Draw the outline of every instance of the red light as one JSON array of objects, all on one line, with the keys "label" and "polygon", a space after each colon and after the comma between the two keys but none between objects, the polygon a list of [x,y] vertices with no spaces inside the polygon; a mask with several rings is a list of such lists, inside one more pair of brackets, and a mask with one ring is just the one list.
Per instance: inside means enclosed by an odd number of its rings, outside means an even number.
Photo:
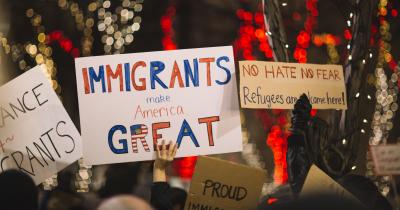
[{"label": "red light", "polygon": [[344,36],[346,40],[350,40],[352,37],[352,35],[349,29],[346,29],[344,32]]},{"label": "red light", "polygon": [[398,11],[396,9],[392,9],[391,11],[391,15],[394,17],[397,17],[398,15]]},{"label": "red light", "polygon": [[257,12],[254,17],[255,23],[259,25],[264,25],[264,17],[262,13],[258,12]]},{"label": "red light", "polygon": [[299,61],[298,59],[299,63],[307,63],[307,57],[300,57]]},{"label": "red light", "polygon": [[336,42],[334,36],[331,34],[327,34],[325,37],[325,43],[328,45],[336,45]]},{"label": "red light", "polygon": [[71,40],[67,39],[64,39],[60,41],[60,43],[61,47],[65,50],[63,51],[70,52],[73,46]]},{"label": "red light", "polygon": [[276,202],[277,201],[279,200],[276,198],[269,198],[268,200],[267,198],[267,203],[270,205]]},{"label": "red light", "polygon": [[254,31],[254,27],[252,26],[246,26],[244,29],[246,34],[247,33],[249,35],[253,35]]},{"label": "red light", "polygon": [[194,172],[195,164],[196,166],[197,157],[193,156],[191,157],[179,158],[174,160],[173,165],[174,169],[178,172],[179,176],[186,179],[190,179],[192,176]]},{"label": "red light", "polygon": [[319,13],[317,9],[313,9],[312,11],[311,9],[311,15],[315,17],[319,15]]},{"label": "red light", "polygon": [[60,40],[62,36],[62,32],[60,31],[54,31],[49,34],[50,41],[56,41]]},{"label": "red light", "polygon": [[243,19],[244,14],[244,10],[242,9],[238,9],[236,13],[236,14],[239,19]]},{"label": "red light", "polygon": [[261,29],[256,29],[255,32],[255,36],[260,40],[264,39],[266,37],[265,32]]},{"label": "red light", "polygon": [[251,12],[244,12],[244,13],[243,17],[245,21],[252,21],[253,16]]},{"label": "red light", "polygon": [[323,38],[322,40],[321,36],[314,36],[313,39],[313,43],[317,46],[319,47],[323,45],[324,43],[323,42]]},{"label": "red light", "polygon": [[315,109],[313,109],[310,111],[310,115],[313,117],[317,114],[317,110]]},{"label": "red light", "polygon": [[[279,126],[274,125],[271,129],[268,135],[266,142],[273,152],[275,169],[274,170],[274,179],[276,183],[280,184],[284,184],[287,180],[288,179],[287,174],[287,164],[286,159],[287,143],[286,138],[288,134],[287,133],[283,133]],[[281,125],[286,124],[280,122]]]},{"label": "red light", "polygon": [[301,17],[300,13],[296,12],[295,11],[292,15],[293,20],[297,21],[301,21]]},{"label": "red light", "polygon": [[273,56],[273,51],[271,49],[267,49],[269,50],[265,51],[265,56],[268,58],[272,58]]},{"label": "red light", "polygon": [[393,60],[395,59],[391,59],[389,63],[388,62],[389,68],[393,71],[394,71],[397,65],[397,63]]},{"label": "red light", "polygon": [[71,54],[73,58],[76,58],[80,56],[80,52],[78,48],[74,48],[71,50]]},{"label": "red light", "polygon": [[169,30],[172,26],[172,22],[170,18],[166,16],[163,16],[161,19],[160,23],[163,30],[164,31],[169,31]]},{"label": "red light", "polygon": [[371,34],[373,35],[377,33],[378,31],[378,29],[376,25],[371,25]]},{"label": "red light", "polygon": [[301,31],[297,37],[297,43],[301,45],[308,45],[308,44],[310,40],[310,36],[307,32],[303,31]]},{"label": "red light", "polygon": [[172,4],[167,9],[166,13],[161,17],[160,22],[161,28],[163,32],[164,36],[162,39],[162,43],[164,50],[172,50],[177,49],[177,47],[173,40],[174,33],[173,26],[173,20],[175,16],[176,12],[175,6],[176,5]]}]

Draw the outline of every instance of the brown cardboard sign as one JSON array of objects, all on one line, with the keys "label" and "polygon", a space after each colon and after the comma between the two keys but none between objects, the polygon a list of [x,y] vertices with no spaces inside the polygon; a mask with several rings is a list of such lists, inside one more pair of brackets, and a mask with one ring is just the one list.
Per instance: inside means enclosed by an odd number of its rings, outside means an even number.
[{"label": "brown cardboard sign", "polygon": [[360,203],[358,199],[325,173],[315,165],[312,165],[309,171],[303,186],[300,196],[306,196],[321,195],[321,194],[325,195],[329,195],[338,196],[356,202]]},{"label": "brown cardboard sign", "polygon": [[345,79],[343,73],[343,69],[341,65],[328,65],[306,64],[257,61],[239,61],[240,89],[240,99],[242,108],[260,109],[293,109],[293,106],[301,94],[305,93],[308,97],[314,109],[338,109],[347,110],[347,100],[345,84]]},{"label": "brown cardboard sign", "polygon": [[249,210],[256,209],[261,191],[266,175],[264,171],[262,170],[239,164],[227,161],[209,157],[202,156],[198,158],[191,184],[188,197],[186,201],[185,210],[201,210],[205,209],[210,210]]}]

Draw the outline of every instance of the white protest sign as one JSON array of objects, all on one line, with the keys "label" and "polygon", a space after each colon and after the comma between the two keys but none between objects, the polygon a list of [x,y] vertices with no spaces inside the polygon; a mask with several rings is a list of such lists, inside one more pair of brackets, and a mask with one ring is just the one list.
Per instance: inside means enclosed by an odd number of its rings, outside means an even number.
[{"label": "white protest sign", "polygon": [[16,168],[30,175],[37,185],[42,182],[78,159],[82,157],[81,144],[81,139],[77,130],[43,72],[45,67],[37,66],[4,85],[0,89],[0,111],[1,115],[0,126],[0,163],[2,171],[12,168]]},{"label": "white protest sign", "polygon": [[234,62],[232,47],[215,47],[209,48],[127,54],[76,58],[76,71],[84,160],[89,165],[123,162],[150,160],[155,158],[154,145],[163,140],[176,142],[179,146],[177,157],[234,152],[242,150],[241,130]]},{"label": "white protest sign", "polygon": [[239,61],[240,77],[240,99],[242,108],[265,109],[292,109],[295,103],[301,94],[305,93],[308,97],[314,109],[347,109],[345,82],[344,81],[342,66],[336,65],[296,64],[298,63],[265,62],[263,61]]},{"label": "white protest sign", "polygon": [[372,156],[373,161],[375,166],[375,170],[376,174],[381,175],[399,175],[400,173],[400,145],[398,144],[395,144],[391,145],[385,145],[371,146],[370,149]]}]

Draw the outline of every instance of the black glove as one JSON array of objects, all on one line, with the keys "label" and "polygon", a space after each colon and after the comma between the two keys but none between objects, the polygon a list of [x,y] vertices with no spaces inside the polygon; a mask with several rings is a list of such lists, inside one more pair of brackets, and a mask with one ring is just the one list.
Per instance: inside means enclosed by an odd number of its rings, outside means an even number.
[{"label": "black glove", "polygon": [[309,121],[311,117],[310,112],[312,107],[306,95],[303,93],[297,101],[294,106],[294,110],[292,112],[293,115],[291,119],[292,124],[291,127],[292,134],[288,137],[287,141],[288,141],[287,159],[289,184],[290,184],[293,193],[298,194],[301,190],[303,184],[307,175],[309,169],[311,165],[311,161],[309,155],[308,157],[307,137],[306,133]]},{"label": "black glove", "polygon": [[291,127],[291,131],[294,132],[298,132],[303,131],[301,132],[305,133],[308,125],[308,123],[311,117],[310,114],[312,107],[308,98],[305,94],[302,94],[295,104],[292,113],[291,123],[292,123]]}]

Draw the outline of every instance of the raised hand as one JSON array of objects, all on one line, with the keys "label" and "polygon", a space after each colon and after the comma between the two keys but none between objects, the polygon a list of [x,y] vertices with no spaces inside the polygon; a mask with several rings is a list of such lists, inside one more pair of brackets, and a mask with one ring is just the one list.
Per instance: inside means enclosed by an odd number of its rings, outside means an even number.
[{"label": "raised hand", "polygon": [[165,140],[162,141],[161,150],[159,145],[156,146],[156,159],[154,163],[153,176],[153,181],[156,182],[165,182],[166,180],[166,175],[165,171],[169,164],[174,160],[178,147],[176,143],[172,143],[172,141],[170,141],[168,145],[165,144]]}]

